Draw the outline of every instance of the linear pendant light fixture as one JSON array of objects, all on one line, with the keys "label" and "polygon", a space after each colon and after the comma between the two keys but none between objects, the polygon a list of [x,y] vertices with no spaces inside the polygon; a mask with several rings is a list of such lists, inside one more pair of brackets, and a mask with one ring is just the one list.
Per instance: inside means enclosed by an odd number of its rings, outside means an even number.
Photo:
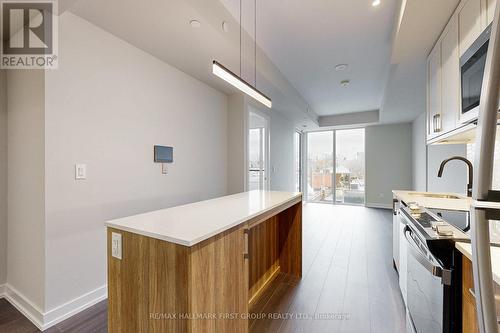
[{"label": "linear pendant light fixture", "polygon": [[255,46],[255,81],[253,86],[246,81],[241,77],[241,38],[242,34],[241,15],[241,0],[240,1],[240,75],[236,74],[218,62],[214,60],[213,63],[212,70],[213,74],[217,76],[241,91],[246,94],[258,101],[267,107],[272,109],[272,103],[271,99],[261,92],[256,88],[257,69],[257,56],[256,25],[256,0],[255,0],[255,30],[254,34]]},{"label": "linear pendant light fixture", "polygon": [[272,107],[272,103],[271,99],[255,88],[240,77],[216,61],[214,59],[213,64],[213,74],[224,80],[233,86],[266,106],[266,107],[270,108]]}]

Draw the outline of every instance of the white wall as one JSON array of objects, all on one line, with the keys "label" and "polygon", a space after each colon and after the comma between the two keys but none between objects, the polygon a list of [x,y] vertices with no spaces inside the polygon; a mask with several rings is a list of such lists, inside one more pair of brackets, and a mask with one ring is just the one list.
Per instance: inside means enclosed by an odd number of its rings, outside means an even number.
[{"label": "white wall", "polygon": [[228,195],[245,191],[246,186],[247,158],[247,147],[246,143],[247,133],[247,126],[248,112],[246,103],[246,99],[241,93],[235,93],[228,97],[228,109],[227,132],[227,136],[228,140],[227,145],[227,157],[228,161],[227,168],[227,179]]},{"label": "white wall", "polygon": [[422,113],[418,118],[413,121],[412,126],[412,180],[413,190],[418,191],[426,191],[427,185],[427,158],[426,135],[426,114]]},{"label": "white wall", "polygon": [[459,156],[467,158],[467,145],[463,144],[458,145],[432,145],[428,146],[428,181],[427,186],[429,192],[449,192],[453,193],[466,194],[467,174],[467,169],[466,164],[461,161],[451,161],[447,163],[444,169],[443,175],[441,178],[437,177],[439,168],[442,161],[453,156]]},{"label": "white wall", "polygon": [[271,190],[288,191],[295,191],[294,180],[294,138],[295,128],[292,122],[279,113],[271,111],[270,114],[271,119],[270,140],[270,161],[271,167],[270,184]]},{"label": "white wall", "polygon": [[44,92],[44,72],[40,70],[9,70],[7,74],[8,140],[8,228],[7,232],[8,244],[7,283],[32,303],[38,309],[43,310],[45,306],[45,210],[44,203],[45,159],[44,105],[45,101]]},{"label": "white wall", "polygon": [[[79,18],[67,12],[60,17],[59,69],[46,73],[46,157],[47,265],[47,309],[49,310],[106,284],[106,257],[104,221],[141,212],[224,195],[227,191],[227,97],[219,92]],[[174,163],[169,166],[169,175],[161,175],[160,166],[152,161],[154,144],[174,146]],[[74,181],[74,163],[87,163],[88,180]]]},{"label": "white wall", "polygon": [[407,190],[411,188],[412,184],[412,165],[411,161],[412,155],[411,151],[412,147],[411,140],[411,124],[393,124],[389,125],[384,125],[367,127],[365,133],[366,179],[366,205],[376,207],[391,207],[392,201],[392,190]]},{"label": "white wall", "polygon": [[7,277],[7,103],[6,99],[7,95],[6,88],[6,70],[0,70],[0,285],[5,284]]}]

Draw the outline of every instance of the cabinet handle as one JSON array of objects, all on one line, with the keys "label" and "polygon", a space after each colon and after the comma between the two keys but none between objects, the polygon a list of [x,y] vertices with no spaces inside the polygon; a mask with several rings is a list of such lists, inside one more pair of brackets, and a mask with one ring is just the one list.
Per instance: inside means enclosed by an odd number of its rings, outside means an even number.
[{"label": "cabinet handle", "polygon": [[441,130],[441,115],[439,114],[435,114],[433,117],[433,127],[434,133],[440,132]]},{"label": "cabinet handle", "polygon": [[249,259],[249,245],[248,243],[249,229],[244,229],[244,255],[243,253],[244,259]]},{"label": "cabinet handle", "polygon": [[469,292],[474,299],[476,298],[474,290],[471,288],[469,288]]}]

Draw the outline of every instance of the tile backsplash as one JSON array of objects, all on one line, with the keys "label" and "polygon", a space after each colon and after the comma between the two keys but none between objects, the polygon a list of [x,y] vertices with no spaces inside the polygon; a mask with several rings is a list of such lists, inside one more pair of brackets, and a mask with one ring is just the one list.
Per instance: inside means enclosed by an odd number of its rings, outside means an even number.
[{"label": "tile backsplash", "polygon": [[[500,131],[497,127],[497,132],[494,158],[495,162],[494,167],[492,184],[492,188],[496,190],[500,190]],[[491,241],[496,243],[500,243],[500,221],[490,221],[490,237]],[[475,150],[475,144],[473,143],[467,145],[467,158],[475,164],[474,156]]]},{"label": "tile backsplash", "polygon": [[[496,138],[495,153],[494,157],[495,161],[493,176],[493,189],[500,190],[500,128],[498,128]],[[467,144],[467,157],[474,165],[475,163],[475,158],[474,160],[475,150],[475,143],[470,143],[472,144]]]}]

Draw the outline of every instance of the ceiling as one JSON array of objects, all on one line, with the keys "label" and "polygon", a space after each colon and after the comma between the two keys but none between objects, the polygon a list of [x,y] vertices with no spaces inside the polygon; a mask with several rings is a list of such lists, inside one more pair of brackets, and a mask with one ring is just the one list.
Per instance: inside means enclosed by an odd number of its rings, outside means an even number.
[{"label": "ceiling", "polygon": [[[233,71],[239,74],[240,62],[240,42],[239,24],[219,0],[149,0],[145,1],[129,0],[63,0],[65,9],[190,75],[229,95],[237,91],[212,74],[212,61],[217,60]],[[311,128],[317,125],[317,115],[308,106],[306,101],[261,49],[257,47],[257,88],[273,99],[273,109],[286,115],[297,127],[305,125]],[[251,83],[255,82],[254,44],[252,37],[244,32],[243,39],[242,76]],[[189,22],[194,19],[202,23],[199,28],[192,28]],[[229,31],[225,32],[222,28],[222,21],[228,22]]]},{"label": "ceiling", "polygon": [[[409,122],[425,110],[426,57],[457,4],[459,0],[381,0],[381,6],[372,7],[371,0],[289,0],[285,2],[276,0],[257,1],[257,49],[254,48],[254,0],[243,0],[241,51],[239,24],[239,0],[149,0],[145,1],[127,0],[62,0],[60,6],[124,40],[227,94],[232,94],[235,90],[211,74],[211,64],[214,58],[238,74],[241,60],[242,76],[273,99],[273,108],[289,117],[297,127],[307,124],[307,130],[318,129],[318,115],[322,116],[380,110],[380,123]],[[202,27],[194,29],[188,23],[193,19],[200,21]],[[343,71],[336,71],[334,66],[343,63],[350,65]],[[225,33],[221,27],[223,20],[229,23],[229,31]],[[350,79],[348,87],[340,87],[340,80]]]},{"label": "ceiling", "polygon": [[[380,108],[389,69],[392,44],[391,40],[397,0],[382,0],[381,6],[373,7],[370,0],[329,1],[319,0],[289,0],[285,2],[276,0],[257,0],[257,35],[259,44],[270,58],[304,97],[318,115],[327,115],[372,110]],[[253,25],[247,17],[253,18],[253,0],[249,0],[252,6],[244,5],[242,14],[244,27],[252,29]],[[238,18],[239,0],[220,0],[234,16]],[[335,64],[349,64],[347,69],[341,72],[334,71]],[[350,84],[347,88],[341,87],[340,82],[346,79],[350,80]]]}]

